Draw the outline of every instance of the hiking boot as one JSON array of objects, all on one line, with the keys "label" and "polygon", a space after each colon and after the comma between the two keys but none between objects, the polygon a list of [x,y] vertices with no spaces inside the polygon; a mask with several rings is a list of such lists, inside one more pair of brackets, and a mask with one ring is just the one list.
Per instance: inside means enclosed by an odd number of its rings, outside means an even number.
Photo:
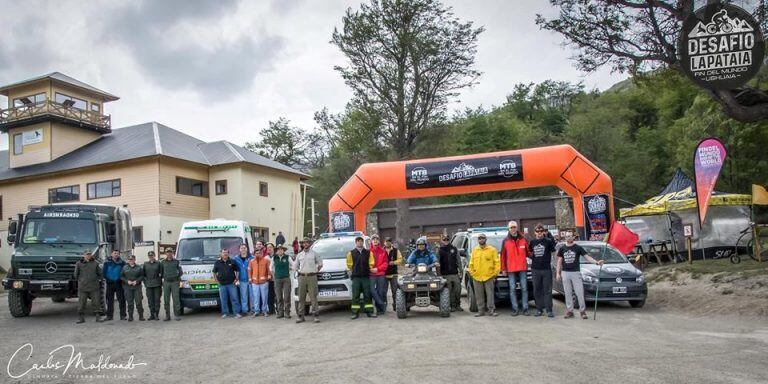
[{"label": "hiking boot", "polygon": [[277,314],[276,318],[279,319],[284,318],[284,315],[282,313],[278,313],[280,314]]},{"label": "hiking boot", "polygon": [[145,319],[143,315],[144,314],[139,314],[138,319],[140,321],[145,321]]},{"label": "hiking boot", "polygon": [[105,320],[105,318],[103,316],[99,315],[97,315],[95,321],[99,323],[104,322]]},{"label": "hiking boot", "polygon": [[238,314],[235,314],[235,318],[242,318],[242,315],[240,313],[236,313]]},{"label": "hiking boot", "polygon": [[[127,320],[131,322],[133,321],[133,315],[131,315],[133,314],[129,315]],[[122,319],[120,320],[124,320],[126,319]]]},{"label": "hiking boot", "polygon": [[225,319],[229,316],[226,314],[222,314],[221,317],[221,319]]},{"label": "hiking boot", "polygon": [[534,317],[538,317],[542,316],[543,312],[542,311],[537,309],[535,313],[534,312]]},{"label": "hiking boot", "polygon": [[484,312],[479,312],[475,314],[474,317],[481,317],[486,316],[486,313]]},{"label": "hiking boot", "polygon": [[587,311],[584,311],[580,313],[582,319],[586,319],[585,320],[589,318],[586,312]]},{"label": "hiking boot", "polygon": [[554,314],[553,311],[547,311],[547,317],[552,318],[554,318]]},{"label": "hiking boot", "polygon": [[264,317],[266,318],[269,317],[269,313],[264,313]]},{"label": "hiking boot", "polygon": [[366,313],[367,317],[372,318],[376,318],[379,316],[375,313]]},{"label": "hiking boot", "polygon": [[122,315],[120,317],[121,322],[122,321],[123,321],[127,320],[126,316]]},{"label": "hiking boot", "polygon": [[360,313],[356,312],[349,318],[352,320],[358,319],[359,318],[359,314]]},{"label": "hiking boot", "polygon": [[314,318],[313,322],[316,323],[320,323],[320,320],[318,316],[314,316]]},{"label": "hiking boot", "polygon": [[574,316],[573,312],[571,311],[567,311],[564,317],[566,319],[573,318]]},{"label": "hiking boot", "polygon": [[77,319],[76,324],[81,324],[85,322],[84,316],[83,315],[79,315],[78,320]]},{"label": "hiking boot", "polygon": [[291,319],[291,317],[290,313],[289,313],[285,315],[286,320],[287,319]]},{"label": "hiking boot", "polygon": [[174,320],[176,321],[180,321],[182,319],[181,316],[175,316]]},{"label": "hiking boot", "polygon": [[455,311],[459,312],[463,312],[464,311],[462,307],[460,306],[459,306],[455,308]]},{"label": "hiking boot", "polygon": [[105,321],[112,321],[113,319],[113,317],[111,316],[106,316]]},{"label": "hiking boot", "polygon": [[530,316],[530,312],[529,309],[524,309],[522,314],[525,316]]},{"label": "hiking boot", "polygon": [[517,310],[512,310],[511,314],[509,314],[513,317],[515,317],[519,315],[519,311]]},{"label": "hiking boot", "polygon": [[167,315],[163,321],[170,321],[171,319],[170,315]]},{"label": "hiking boot", "polygon": [[305,320],[304,316],[299,316],[296,321],[296,323],[301,323],[305,322]]},{"label": "hiking boot", "polygon": [[491,311],[489,314],[489,316],[493,317],[497,317],[498,315],[499,314],[495,311]]}]

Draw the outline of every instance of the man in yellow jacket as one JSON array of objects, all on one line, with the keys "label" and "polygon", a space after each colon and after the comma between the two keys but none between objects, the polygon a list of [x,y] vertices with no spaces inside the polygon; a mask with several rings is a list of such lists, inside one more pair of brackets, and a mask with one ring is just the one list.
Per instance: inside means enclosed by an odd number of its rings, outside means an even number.
[{"label": "man in yellow jacket", "polygon": [[486,235],[481,233],[478,237],[478,241],[479,245],[472,250],[468,267],[470,275],[473,279],[474,292],[478,307],[478,312],[475,317],[486,316],[486,310],[489,316],[497,316],[495,309],[494,283],[496,277],[500,271],[500,260],[498,251],[492,246],[486,244]]}]

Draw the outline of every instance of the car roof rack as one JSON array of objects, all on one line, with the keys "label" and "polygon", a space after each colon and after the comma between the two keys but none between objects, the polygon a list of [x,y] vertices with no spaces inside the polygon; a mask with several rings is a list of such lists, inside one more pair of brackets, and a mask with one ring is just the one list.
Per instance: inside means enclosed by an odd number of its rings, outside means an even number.
[{"label": "car roof rack", "polygon": [[505,227],[476,227],[474,228],[470,228],[466,231],[471,233],[482,232],[489,232],[502,231],[506,231],[509,229]]},{"label": "car roof rack", "polygon": [[350,236],[364,236],[364,233],[361,231],[352,231],[348,232],[338,232],[322,233],[318,236],[321,238],[339,237]]}]

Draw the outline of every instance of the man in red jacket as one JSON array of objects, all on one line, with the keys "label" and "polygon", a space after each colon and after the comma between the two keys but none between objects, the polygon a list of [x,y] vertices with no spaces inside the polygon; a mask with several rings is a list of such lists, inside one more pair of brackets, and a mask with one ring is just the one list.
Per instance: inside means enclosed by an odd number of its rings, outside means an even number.
[{"label": "man in red jacket", "polygon": [[372,297],[378,315],[384,314],[386,310],[387,302],[386,296],[387,288],[386,273],[389,262],[387,251],[382,247],[379,235],[375,234],[371,238],[372,245],[370,251],[374,259],[374,267],[370,269],[370,280]]},{"label": "man in red jacket", "polygon": [[512,316],[517,316],[519,313],[519,306],[516,294],[516,286],[519,282],[522,298],[522,303],[523,315],[529,316],[529,310],[527,286],[527,273],[528,267],[527,258],[529,255],[528,243],[523,234],[518,231],[518,227],[516,221],[510,221],[508,225],[509,233],[502,243],[500,256],[501,262],[501,274],[509,276],[510,299],[512,307]]}]

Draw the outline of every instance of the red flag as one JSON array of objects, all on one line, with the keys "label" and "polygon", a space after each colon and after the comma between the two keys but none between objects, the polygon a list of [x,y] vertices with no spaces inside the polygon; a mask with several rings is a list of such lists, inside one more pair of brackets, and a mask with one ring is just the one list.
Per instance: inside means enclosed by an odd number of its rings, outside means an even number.
[{"label": "red flag", "polygon": [[639,236],[622,224],[614,221],[609,232],[607,243],[613,246],[626,255],[632,251],[639,240]]}]

